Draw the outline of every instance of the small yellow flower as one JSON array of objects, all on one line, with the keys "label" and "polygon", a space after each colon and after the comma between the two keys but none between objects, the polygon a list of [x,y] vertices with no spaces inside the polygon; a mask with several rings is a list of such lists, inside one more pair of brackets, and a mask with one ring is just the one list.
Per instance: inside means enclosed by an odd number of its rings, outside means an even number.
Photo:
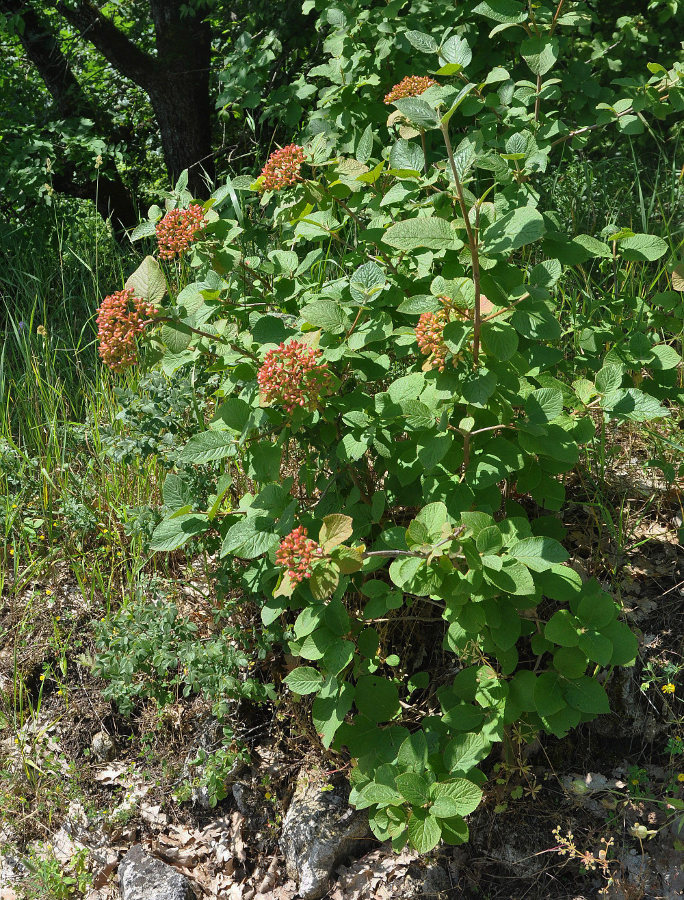
[{"label": "small yellow flower", "polygon": [[40,540],[45,540],[45,536],[41,534],[42,535],[39,535]]},{"label": "small yellow flower", "polygon": [[678,773],[677,777],[677,781],[681,783],[684,783],[684,772],[680,773]]},{"label": "small yellow flower", "polygon": [[16,509],[17,508],[17,504],[12,504],[12,509]]},{"label": "small yellow flower", "polygon": [[53,592],[49,589],[46,589],[45,593],[47,596],[51,596]]},{"label": "small yellow flower", "polygon": [[63,695],[63,691],[62,690],[58,690],[57,694],[59,695],[57,696],[61,696]]},{"label": "small yellow flower", "polygon": [[671,681],[661,687],[662,692],[666,694],[674,694],[675,690],[675,685]]},{"label": "small yellow flower", "polygon": [[40,676],[40,681],[44,681],[45,677],[44,673],[43,675],[42,673]]},{"label": "small yellow flower", "polygon": [[12,557],[14,554],[14,549],[12,548],[11,547],[9,552]]}]

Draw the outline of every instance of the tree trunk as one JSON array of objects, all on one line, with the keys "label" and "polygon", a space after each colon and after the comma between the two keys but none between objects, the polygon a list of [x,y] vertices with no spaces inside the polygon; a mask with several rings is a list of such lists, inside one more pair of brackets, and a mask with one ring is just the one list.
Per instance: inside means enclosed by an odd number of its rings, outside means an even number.
[{"label": "tree trunk", "polygon": [[195,15],[181,16],[181,6],[188,6],[180,0],[150,0],[150,8],[155,30],[158,64],[146,88],[159,125],[164,156],[170,178],[174,181],[185,168],[189,169],[189,188],[197,197],[207,193],[204,178],[204,171],[212,179],[214,174],[211,134],[211,109],[209,85],[211,54],[211,30],[208,22]]},{"label": "tree trunk", "polygon": [[211,151],[211,107],[209,89],[209,73],[211,57],[211,33],[209,23],[190,11],[182,17],[183,0],[149,0],[150,12],[155,31],[156,56],[144,53],[100,11],[91,0],[82,0],[76,8],[58,1],[57,9],[81,34],[84,39],[90,41],[117,70],[140,86],[149,96],[159,127],[165,162],[171,179],[175,180],[184,169],[189,169],[189,189],[198,196],[206,193],[202,169],[213,177],[213,157]]}]

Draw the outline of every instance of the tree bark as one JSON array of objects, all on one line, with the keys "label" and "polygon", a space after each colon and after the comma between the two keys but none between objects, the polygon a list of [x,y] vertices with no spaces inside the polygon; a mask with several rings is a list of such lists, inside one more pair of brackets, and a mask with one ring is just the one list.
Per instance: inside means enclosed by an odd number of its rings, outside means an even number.
[{"label": "tree bark", "polygon": [[189,189],[198,196],[206,192],[202,169],[213,177],[213,162],[211,143],[211,109],[209,89],[209,74],[211,55],[211,26],[197,14],[181,15],[182,0],[148,0],[155,33],[156,57],[144,52],[99,11],[92,0],[82,0],[75,8],[59,0],[56,8],[82,36],[97,48],[113,67],[140,86],[149,96],[159,127],[165,162],[171,179],[175,180],[184,169],[189,169]]},{"label": "tree bark", "polygon": [[[20,14],[23,21],[23,30],[19,37],[27,57],[35,66],[52,98],[59,113],[64,118],[85,118],[93,121],[100,134],[105,137],[111,132],[112,126],[107,116],[90,101],[75,76],[54,35],[30,5],[22,0],[0,0],[0,11],[12,14]],[[138,217],[131,196],[113,162],[106,161],[99,173],[99,178],[92,177],[81,181],[77,179],[73,169],[57,166],[52,182],[55,189],[73,196],[91,200],[96,203],[99,213],[106,219],[110,217],[117,237],[137,223]],[[93,177],[96,170],[93,166]]]}]

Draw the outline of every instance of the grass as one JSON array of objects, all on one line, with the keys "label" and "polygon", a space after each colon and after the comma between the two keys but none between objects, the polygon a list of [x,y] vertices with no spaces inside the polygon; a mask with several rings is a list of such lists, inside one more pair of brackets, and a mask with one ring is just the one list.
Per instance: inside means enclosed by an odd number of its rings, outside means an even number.
[{"label": "grass", "polygon": [[[0,294],[13,300],[0,323],[6,338],[0,356],[0,517],[0,595],[7,600],[0,622],[0,649],[10,653],[10,684],[0,684],[0,730],[16,741],[16,756],[0,762],[0,798],[13,798],[7,810],[26,824],[28,837],[45,836],[59,820],[69,799],[83,796],[67,757],[47,747],[49,728],[68,713],[85,689],[103,719],[102,683],[91,678],[95,620],[110,620],[140,592],[140,574],[162,565],[145,554],[141,511],[158,506],[164,464],[155,453],[133,459],[109,453],[123,386],[134,396],[148,396],[135,373],[114,379],[97,361],[93,317],[103,294],[121,287],[132,266],[131,254],[116,247],[92,210],[65,207],[32,236],[18,229],[3,234],[0,273]],[[587,564],[622,596],[625,559],[649,546],[648,525],[683,509],[678,488],[683,443],[675,416],[657,427],[632,423],[615,430],[599,422],[595,439],[587,446],[571,497],[581,503],[577,529],[597,538]],[[609,226],[656,232],[667,241],[673,257],[680,257],[684,243],[682,180],[675,162],[679,144],[658,148],[647,164],[633,145],[618,161],[575,160],[548,186],[560,215],[567,217],[575,231],[596,234]],[[668,289],[667,256],[655,266],[630,268],[618,283],[610,267],[580,268],[562,281],[568,354],[582,354],[592,367],[591,335],[607,324],[622,329],[625,340],[648,327],[679,348],[684,320],[664,313],[652,297]],[[675,700],[660,691],[680,676],[682,659],[670,651],[647,662],[648,687],[663,701],[673,740],[683,727]],[[43,863],[33,873],[44,897],[72,896],[79,887],[63,880],[51,864]],[[632,497],[634,479],[650,472],[649,465],[664,473],[664,486],[637,500]],[[65,583],[78,599],[79,613],[63,592]]]}]

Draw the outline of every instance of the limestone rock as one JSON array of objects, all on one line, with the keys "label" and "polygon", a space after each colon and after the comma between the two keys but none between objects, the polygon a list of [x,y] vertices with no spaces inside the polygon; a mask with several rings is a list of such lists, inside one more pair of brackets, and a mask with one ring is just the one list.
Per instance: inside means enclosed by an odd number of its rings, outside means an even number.
[{"label": "limestone rock", "polygon": [[128,852],[119,866],[119,881],[122,900],[195,900],[195,895],[187,878],[165,863],[145,853],[140,845],[135,845]]},{"label": "limestone rock", "polygon": [[331,873],[341,861],[353,855],[357,855],[365,849],[365,839],[370,836],[367,812],[363,811],[356,812],[350,809],[347,802],[347,791],[342,788],[323,790],[326,781],[315,772],[301,770],[296,789],[283,823],[280,845],[284,855],[288,876],[299,883],[299,894],[302,900],[317,900],[327,892]]}]

